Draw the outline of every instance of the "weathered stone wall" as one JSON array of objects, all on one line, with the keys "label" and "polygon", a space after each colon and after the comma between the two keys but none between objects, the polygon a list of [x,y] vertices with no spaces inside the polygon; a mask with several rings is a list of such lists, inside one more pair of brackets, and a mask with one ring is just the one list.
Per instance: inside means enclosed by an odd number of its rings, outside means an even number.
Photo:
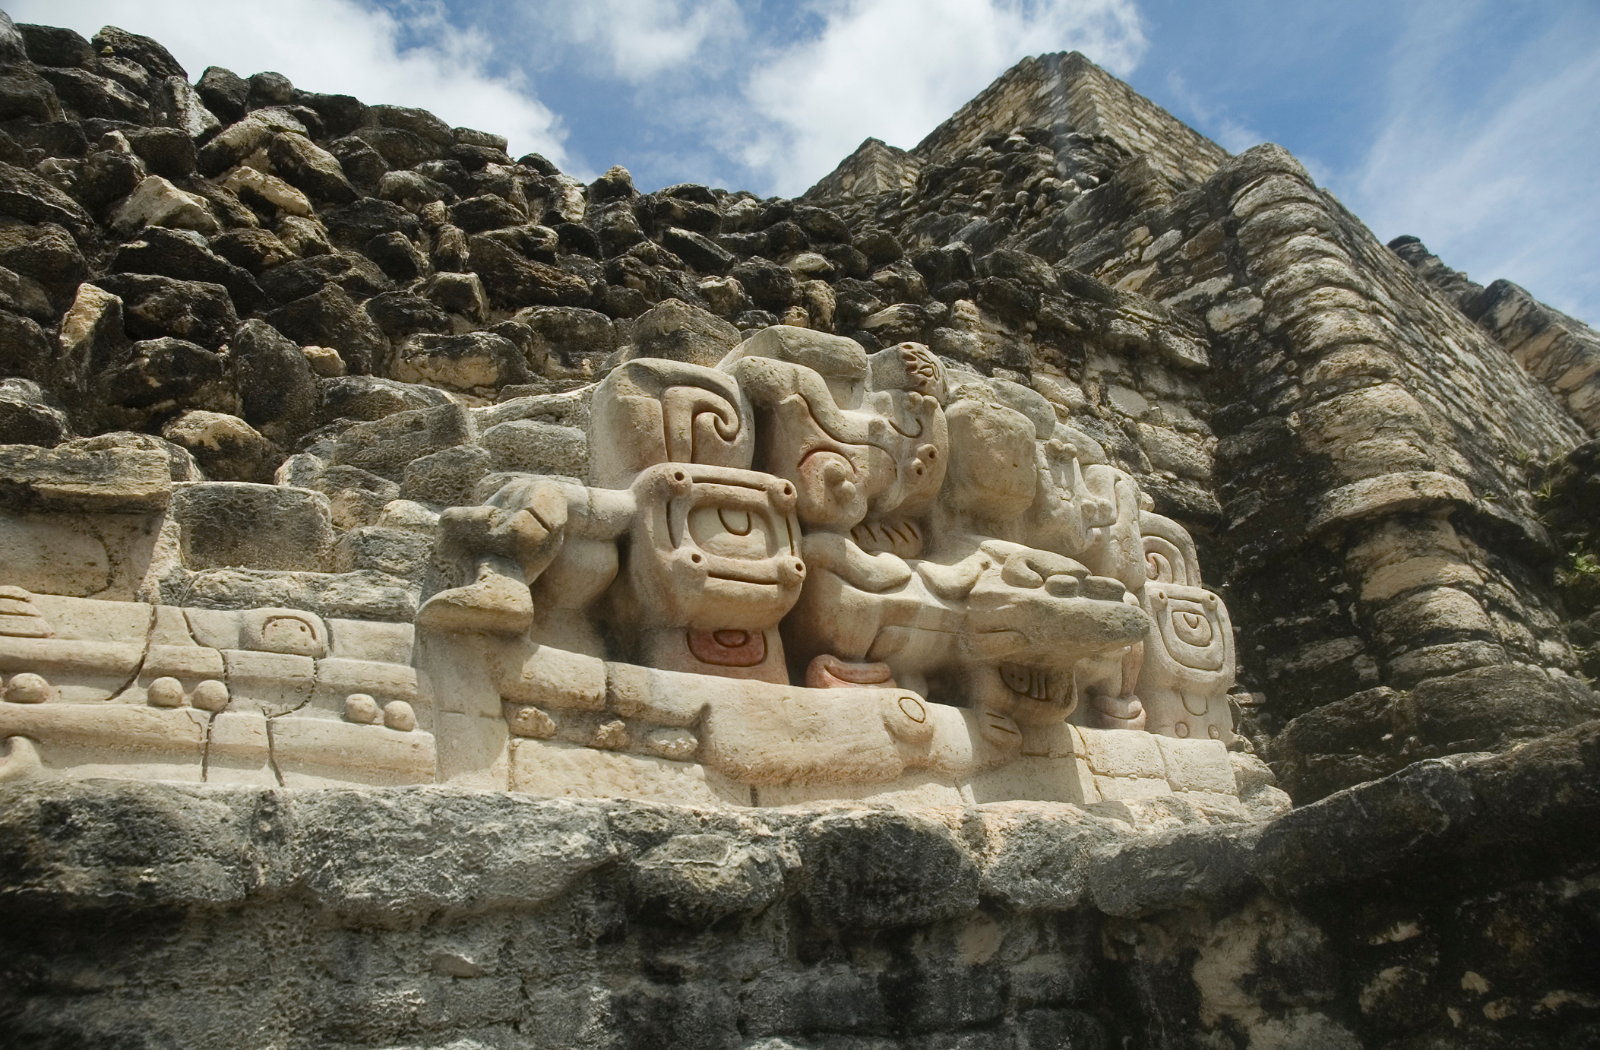
[{"label": "weathered stone wall", "polygon": [[1188,187],[1207,177],[1227,156],[1226,152],[1074,51],[1025,58],[932,132],[911,151],[926,163],[946,163],[975,148],[986,136],[1020,127],[1065,124],[1064,130],[1104,136],[1132,154],[1147,157],[1153,167],[1176,186]]},{"label": "weathered stone wall", "polygon": [[0,789],[0,1017],[8,1046],[144,1046],[614,1048],[1045,1048],[1587,1046],[1600,1024],[1600,986],[1592,952],[1600,931],[1600,722],[1505,754],[1428,762],[1261,825],[1236,824],[1135,836],[1119,823],[1041,807],[997,806],[914,814],[867,810],[746,815],[436,789],[297,792],[100,783]]},{"label": "weathered stone wall", "polygon": [[1547,465],[1535,493],[1559,554],[1555,574],[1556,589],[1564,602],[1569,618],[1569,634],[1583,674],[1591,679],[1600,678],[1600,441],[1589,441]]},{"label": "weathered stone wall", "polygon": [[1317,188],[1283,151],[1261,146],[1224,166],[1203,188],[1127,221],[1074,250],[1068,260],[1119,287],[1131,288],[1204,316],[1216,361],[1217,490],[1227,523],[1216,538],[1249,652],[1263,652],[1249,672],[1266,697],[1258,712],[1268,734],[1285,730],[1278,755],[1292,787],[1311,797],[1428,755],[1547,731],[1593,702],[1581,682],[1546,568],[1554,553],[1521,469],[1580,442],[1583,430],[1519,365]]},{"label": "weathered stone wall", "polygon": [[1591,433],[1600,428],[1600,334],[1589,326],[1541,302],[1511,281],[1495,280],[1487,289],[1447,266],[1415,237],[1400,237],[1389,244],[1423,279],[1437,288],[1465,314],[1493,336],[1529,372],[1539,378]]},{"label": "weathered stone wall", "polygon": [[915,155],[874,138],[868,138],[832,172],[807,190],[803,197],[808,199],[825,200],[861,199],[892,192],[899,192],[913,187],[922,166],[921,160]]}]

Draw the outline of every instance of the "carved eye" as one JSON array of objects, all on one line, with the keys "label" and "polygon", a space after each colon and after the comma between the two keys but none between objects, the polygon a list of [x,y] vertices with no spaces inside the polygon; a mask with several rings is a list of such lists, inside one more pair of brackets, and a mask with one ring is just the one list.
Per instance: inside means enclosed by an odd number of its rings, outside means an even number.
[{"label": "carved eye", "polygon": [[1184,609],[1174,609],[1171,614],[1174,633],[1178,639],[1187,644],[1199,648],[1203,648],[1210,644],[1213,637],[1213,630],[1210,620],[1201,612]]},{"label": "carved eye", "polygon": [[747,509],[714,504],[706,504],[694,508],[688,515],[688,531],[694,545],[714,556],[745,560],[765,559],[772,554],[772,545],[767,522],[762,515]]}]

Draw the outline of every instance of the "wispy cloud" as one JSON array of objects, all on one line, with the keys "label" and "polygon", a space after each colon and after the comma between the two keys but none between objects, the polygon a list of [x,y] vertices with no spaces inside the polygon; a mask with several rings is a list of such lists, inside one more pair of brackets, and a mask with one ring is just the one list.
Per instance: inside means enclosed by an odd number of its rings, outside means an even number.
[{"label": "wispy cloud", "polygon": [[269,3],[232,3],[221,0],[177,0],[132,4],[122,0],[12,0],[6,5],[15,21],[70,26],[88,37],[106,23],[157,38],[197,77],[207,65],[225,66],[244,76],[263,70],[278,71],[306,90],[352,94],[366,101],[425,107],[452,124],[478,127],[507,135],[512,155],[537,150],[560,164],[565,158],[565,133],[557,116],[536,97],[522,74],[491,74],[485,61],[493,52],[492,41],[480,32],[460,27],[437,0],[404,0],[392,13],[345,0],[273,0]]},{"label": "wispy cloud", "polygon": [[1485,283],[1501,276],[1516,281],[1549,303],[1592,322],[1600,322],[1600,249],[1592,234],[1600,225],[1600,198],[1594,191],[1600,159],[1600,12],[1579,6],[1508,55],[1496,55],[1498,73],[1466,91],[1452,66],[1502,13],[1498,5],[1430,5],[1414,14],[1411,31],[1395,46],[1388,115],[1361,163],[1347,177],[1334,179],[1334,187],[1383,239],[1408,232],[1419,236],[1449,264]]},{"label": "wispy cloud", "polygon": [[726,45],[744,35],[743,15],[735,0],[707,0],[697,3],[686,0],[591,0],[568,10],[573,40],[579,44],[598,45],[609,60],[610,74],[636,84],[705,59],[709,44]]},{"label": "wispy cloud", "polygon": [[1168,72],[1166,80],[1169,93],[1176,103],[1180,116],[1185,116],[1194,121],[1198,129],[1231,153],[1240,153],[1266,140],[1261,134],[1232,117],[1225,108],[1211,103],[1190,87],[1184,77],[1176,71]]},{"label": "wispy cloud", "polygon": [[1076,48],[1117,74],[1129,71],[1146,48],[1137,10],[1131,0],[821,0],[812,7],[822,24],[816,36],[773,47],[743,85],[743,101],[754,121],[742,152],[744,163],[783,193],[798,193],[827,172],[870,135],[909,148],[1018,59],[1031,54]]}]

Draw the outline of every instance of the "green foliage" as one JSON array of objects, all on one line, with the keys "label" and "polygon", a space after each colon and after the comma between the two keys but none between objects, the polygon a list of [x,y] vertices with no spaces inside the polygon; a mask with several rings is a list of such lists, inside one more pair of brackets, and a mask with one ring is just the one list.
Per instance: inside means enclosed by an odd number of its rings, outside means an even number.
[{"label": "green foliage", "polygon": [[1586,551],[1579,547],[1575,547],[1569,554],[1569,566],[1567,571],[1585,577],[1593,577],[1600,578],[1600,557]]},{"label": "green foliage", "polygon": [[1577,602],[1580,607],[1590,607],[1600,604],[1600,557],[1578,544],[1569,551],[1566,564],[1556,570],[1556,582],[1567,592],[1568,600]]}]

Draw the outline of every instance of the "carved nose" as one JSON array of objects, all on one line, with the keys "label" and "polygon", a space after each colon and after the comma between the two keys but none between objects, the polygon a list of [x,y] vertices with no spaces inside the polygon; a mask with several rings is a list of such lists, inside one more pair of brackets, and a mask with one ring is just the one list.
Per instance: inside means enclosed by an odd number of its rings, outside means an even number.
[{"label": "carved nose", "polygon": [[1099,600],[1114,601],[1121,601],[1126,589],[1118,579],[1102,576],[1088,576],[1084,582],[1083,594],[1087,597]]},{"label": "carved nose", "polygon": [[1078,594],[1081,586],[1078,578],[1071,575],[1059,574],[1046,578],[1045,585],[1047,593],[1059,597],[1072,597]]}]

